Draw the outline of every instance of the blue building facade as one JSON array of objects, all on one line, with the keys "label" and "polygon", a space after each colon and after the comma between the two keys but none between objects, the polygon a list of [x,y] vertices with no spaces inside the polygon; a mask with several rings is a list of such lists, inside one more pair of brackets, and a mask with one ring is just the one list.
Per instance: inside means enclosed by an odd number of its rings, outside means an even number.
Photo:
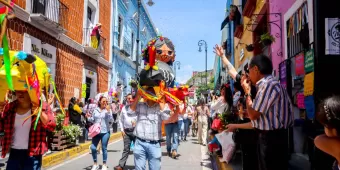
[{"label": "blue building facade", "polygon": [[[119,82],[125,86],[122,97],[131,92],[131,87],[128,85],[131,80],[136,78],[135,75],[136,68],[135,64],[136,60],[136,56],[139,55],[140,70],[144,65],[141,57],[140,56],[141,50],[145,47],[149,40],[157,36],[157,31],[143,2],[140,11],[140,15],[138,13],[138,7],[137,0],[113,0],[113,16],[111,17],[113,21],[112,31],[111,32],[113,48],[112,53],[112,70],[110,82],[110,87],[116,87],[117,83]],[[140,38],[139,49],[138,54],[136,54],[137,46],[136,40],[137,38],[137,22],[138,16],[140,16]]]},{"label": "blue building facade", "polygon": [[[230,7],[233,3],[233,0],[227,0],[226,5],[225,19],[222,23],[221,28],[222,35],[221,42],[224,46],[224,50],[228,57],[228,60],[234,65],[234,37],[234,25],[233,21],[229,21],[228,19],[229,15]],[[217,90],[221,84],[227,83],[229,81],[231,84],[232,90],[233,88],[233,80],[228,75],[227,71],[223,66],[220,56],[216,56],[215,61],[214,67],[215,69],[215,80],[214,84],[215,86],[215,90]]]}]

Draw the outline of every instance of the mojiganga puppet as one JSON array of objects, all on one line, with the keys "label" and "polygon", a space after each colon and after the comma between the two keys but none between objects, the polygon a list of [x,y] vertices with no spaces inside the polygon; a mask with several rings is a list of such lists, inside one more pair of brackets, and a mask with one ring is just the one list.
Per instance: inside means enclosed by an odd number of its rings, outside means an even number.
[{"label": "mojiganga puppet", "polygon": [[145,63],[145,70],[149,70],[151,68],[154,70],[158,70],[157,61],[161,61],[171,66],[175,59],[175,48],[173,44],[168,37],[159,36],[149,41],[149,42],[147,46],[142,50],[142,55],[144,59]]},{"label": "mojiganga puppet", "polygon": [[[183,101],[177,98],[174,94],[179,94],[177,90],[173,90],[171,94],[169,91],[169,87],[174,87],[174,83],[175,77],[173,71],[171,67],[175,59],[175,49],[173,44],[170,39],[166,37],[158,36],[150,41],[146,47],[142,50],[142,55],[144,59],[145,63],[145,67],[139,75],[139,79],[138,90],[141,95],[145,98],[158,102],[160,100],[159,95],[161,91],[166,97],[166,101],[174,105],[181,104]],[[156,94],[150,94],[145,90],[149,87],[153,87]]]}]

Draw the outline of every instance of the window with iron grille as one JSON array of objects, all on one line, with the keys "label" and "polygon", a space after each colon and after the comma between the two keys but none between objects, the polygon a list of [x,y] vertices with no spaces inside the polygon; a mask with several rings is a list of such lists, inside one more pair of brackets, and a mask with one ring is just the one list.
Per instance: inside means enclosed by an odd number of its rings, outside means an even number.
[{"label": "window with iron grille", "polygon": [[120,16],[118,16],[118,46],[120,46],[122,35],[123,21],[122,17]]}]

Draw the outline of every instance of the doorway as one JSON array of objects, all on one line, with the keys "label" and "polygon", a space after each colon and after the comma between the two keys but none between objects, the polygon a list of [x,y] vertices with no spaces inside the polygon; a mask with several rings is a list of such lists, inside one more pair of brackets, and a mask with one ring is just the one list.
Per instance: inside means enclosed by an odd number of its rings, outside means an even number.
[{"label": "doorway", "polygon": [[91,86],[93,82],[92,78],[86,77],[86,83],[85,81],[86,85],[86,91],[85,102],[87,102],[90,97],[91,91]]}]

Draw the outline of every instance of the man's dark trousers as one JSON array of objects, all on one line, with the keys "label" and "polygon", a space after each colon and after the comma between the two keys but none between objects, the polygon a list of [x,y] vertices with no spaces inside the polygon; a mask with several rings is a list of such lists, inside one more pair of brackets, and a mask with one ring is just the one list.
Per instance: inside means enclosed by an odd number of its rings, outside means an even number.
[{"label": "man's dark trousers", "polygon": [[119,166],[123,168],[124,167],[125,167],[126,162],[128,158],[130,152],[130,148],[131,142],[135,142],[135,136],[133,134],[133,129],[124,129],[125,134],[127,134],[123,137],[124,145],[124,149],[122,155],[122,157],[119,162]]}]

